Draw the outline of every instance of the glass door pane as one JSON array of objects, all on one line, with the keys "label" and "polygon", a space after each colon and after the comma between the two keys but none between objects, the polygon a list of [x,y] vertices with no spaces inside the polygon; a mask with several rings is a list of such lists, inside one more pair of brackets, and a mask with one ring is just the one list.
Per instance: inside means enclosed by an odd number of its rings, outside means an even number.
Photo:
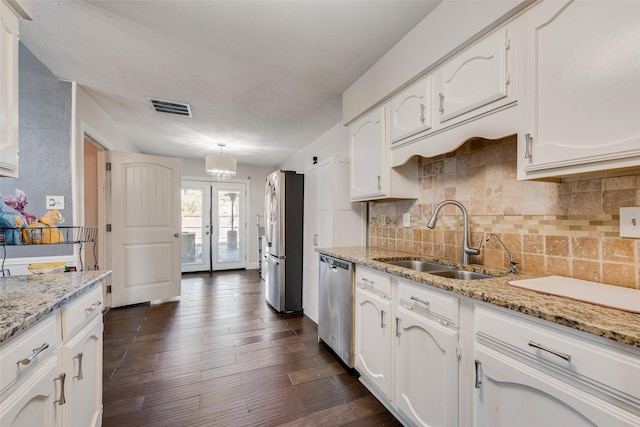
[{"label": "glass door pane", "polygon": [[245,183],[213,183],[214,204],[213,209],[214,226],[213,235],[213,269],[218,270],[240,268],[245,268],[245,220],[244,216],[245,204]]},{"label": "glass door pane", "polygon": [[182,247],[181,251],[182,263],[182,272],[206,271],[210,271],[210,243],[211,203],[211,186],[209,182],[187,181],[183,181],[181,193],[182,203]]}]

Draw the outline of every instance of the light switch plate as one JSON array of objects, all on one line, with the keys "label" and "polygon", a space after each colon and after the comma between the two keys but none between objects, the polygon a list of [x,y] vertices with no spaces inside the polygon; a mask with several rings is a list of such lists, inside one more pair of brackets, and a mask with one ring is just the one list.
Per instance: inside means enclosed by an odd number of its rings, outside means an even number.
[{"label": "light switch plate", "polygon": [[64,200],[64,196],[46,196],[46,208],[44,208],[48,210],[51,209],[64,209],[65,205]]},{"label": "light switch plate", "polygon": [[403,213],[403,227],[407,228],[411,226],[411,224],[410,213]]},{"label": "light switch plate", "polygon": [[640,238],[640,207],[620,207],[620,237]]}]

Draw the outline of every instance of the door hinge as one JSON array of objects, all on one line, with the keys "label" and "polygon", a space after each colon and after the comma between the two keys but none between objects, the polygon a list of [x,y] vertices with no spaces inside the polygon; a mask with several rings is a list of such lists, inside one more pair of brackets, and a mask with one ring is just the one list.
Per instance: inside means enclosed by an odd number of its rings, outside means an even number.
[{"label": "door hinge", "polygon": [[106,288],[106,292],[107,294],[111,294],[112,292],[112,287],[111,285],[107,285]]},{"label": "door hinge", "polygon": [[106,230],[107,232],[111,232],[112,230],[112,224],[107,224],[106,226]]},{"label": "door hinge", "polygon": [[106,171],[110,171],[112,170],[112,166],[111,162],[107,162],[106,165]]}]

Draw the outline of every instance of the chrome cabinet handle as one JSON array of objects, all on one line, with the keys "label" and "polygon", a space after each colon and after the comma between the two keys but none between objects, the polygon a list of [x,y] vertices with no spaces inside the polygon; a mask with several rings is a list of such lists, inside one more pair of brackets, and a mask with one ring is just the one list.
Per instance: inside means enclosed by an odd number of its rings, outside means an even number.
[{"label": "chrome cabinet handle", "polygon": [[426,108],[424,104],[420,104],[420,111],[421,109],[420,120],[423,125],[425,122],[425,108]]},{"label": "chrome cabinet handle", "polygon": [[384,321],[385,315],[385,311],[383,310],[381,310],[381,322],[380,327],[383,328],[387,325],[385,323]]},{"label": "chrome cabinet handle", "polygon": [[27,358],[18,361],[17,364],[28,365],[32,362],[33,359],[37,357],[40,353],[48,348],[49,348],[49,344],[45,342],[39,348],[33,349],[33,353]]},{"label": "chrome cabinet handle", "polygon": [[83,380],[82,367],[83,354],[84,353],[80,352],[72,359],[78,359],[78,373],[76,376],[72,377],[79,380]]},{"label": "chrome cabinet handle", "polygon": [[60,393],[60,397],[59,399],[54,401],[54,403],[58,403],[60,406],[65,404],[66,402],[64,388],[65,390],[65,385],[66,373],[61,373],[58,377],[53,380],[55,381],[59,380],[60,382],[61,391]]},{"label": "chrome cabinet handle", "polygon": [[180,234],[179,233],[175,233],[174,236],[176,238],[180,237]]},{"label": "chrome cabinet handle", "polygon": [[361,279],[363,280],[362,281],[366,283],[368,283],[372,286],[373,286],[375,282],[374,281],[369,279],[365,277]]},{"label": "chrome cabinet handle", "polygon": [[533,341],[529,341],[528,345],[530,346],[546,352],[550,353],[563,359],[567,361],[571,361],[571,355],[553,350],[538,343]]},{"label": "chrome cabinet handle", "polygon": [[482,381],[480,380],[479,371],[481,364],[482,363],[478,360],[476,359],[474,360],[475,366],[475,380],[474,387],[479,390],[481,383],[482,385]]},{"label": "chrome cabinet handle", "polygon": [[525,156],[524,154],[525,159],[530,159],[532,156],[531,150],[531,146],[532,138],[530,133],[526,133],[528,134],[525,134]]},{"label": "chrome cabinet handle", "polygon": [[377,183],[378,189],[380,192],[382,188],[381,183],[382,178],[379,174],[377,177],[378,185]]},{"label": "chrome cabinet handle", "polygon": [[98,307],[101,305],[102,305],[102,303],[101,301],[97,301],[89,307],[85,309],[85,312],[92,312]]},{"label": "chrome cabinet handle", "polygon": [[401,335],[400,329],[401,319],[397,317],[396,318],[396,337],[400,337]]},{"label": "chrome cabinet handle", "polygon": [[443,93],[439,93],[439,110],[441,114],[444,113],[444,95]]},{"label": "chrome cabinet handle", "polygon": [[423,300],[417,297],[413,296],[411,296],[410,299],[417,302],[422,303],[422,304],[427,306],[427,308],[430,304],[430,302],[425,300]]}]

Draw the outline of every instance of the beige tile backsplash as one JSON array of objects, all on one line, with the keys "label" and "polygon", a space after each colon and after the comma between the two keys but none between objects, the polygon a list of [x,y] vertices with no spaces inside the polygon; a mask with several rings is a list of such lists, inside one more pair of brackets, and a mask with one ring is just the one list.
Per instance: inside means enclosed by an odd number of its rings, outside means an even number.
[{"label": "beige tile backsplash", "polygon": [[[508,256],[496,238],[487,243],[483,240],[492,233],[500,236],[518,264],[516,269],[525,273],[545,275],[559,275],[606,283],[613,285],[640,289],[640,239],[619,238],[619,207],[640,205],[640,170],[624,174],[570,177],[554,182],[520,181],[516,180],[516,139],[512,136],[494,141],[479,139],[470,140],[452,154],[420,160],[420,192],[417,200],[405,200],[390,202],[374,202],[370,204],[370,245],[376,247],[409,251],[424,255],[459,260],[462,237],[461,214],[455,206],[446,206],[441,212],[434,230],[427,229],[426,224],[435,206],[444,199],[455,199],[462,203],[469,213],[470,245],[476,247],[482,238],[481,255],[472,257],[469,262],[508,269]],[[403,212],[411,212],[411,228],[401,228]],[[380,226],[380,215],[386,215],[386,226]]]}]

